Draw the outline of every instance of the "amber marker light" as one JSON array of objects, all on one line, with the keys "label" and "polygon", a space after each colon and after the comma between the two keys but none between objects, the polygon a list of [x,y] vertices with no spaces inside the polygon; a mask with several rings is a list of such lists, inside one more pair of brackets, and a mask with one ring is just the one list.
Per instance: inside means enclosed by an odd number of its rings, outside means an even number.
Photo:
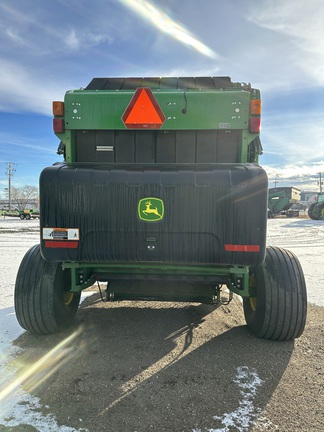
[{"label": "amber marker light", "polygon": [[64,103],[60,101],[53,101],[52,106],[53,115],[55,116],[62,117],[64,114]]},{"label": "amber marker light", "polygon": [[261,100],[259,99],[255,99],[250,101],[250,115],[261,115]]}]

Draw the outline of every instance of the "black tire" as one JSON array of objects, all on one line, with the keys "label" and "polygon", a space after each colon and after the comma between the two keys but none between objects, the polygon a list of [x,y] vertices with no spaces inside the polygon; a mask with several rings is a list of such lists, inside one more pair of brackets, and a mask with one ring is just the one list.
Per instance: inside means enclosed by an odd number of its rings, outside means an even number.
[{"label": "black tire", "polygon": [[320,208],[319,209],[319,220],[324,220],[324,204],[321,204]]},{"label": "black tire", "polygon": [[15,309],[18,322],[25,329],[37,334],[52,334],[63,330],[69,327],[72,323],[78,308],[81,293],[72,293],[69,289],[71,285],[71,275],[70,270],[63,270],[60,263],[46,262],[42,257],[40,251],[40,246],[37,245],[28,250],[21,263],[17,275],[15,287]]},{"label": "black tire", "polygon": [[252,332],[257,336],[264,339],[283,341],[291,340],[299,337],[303,333],[306,321],[307,311],[307,297],[306,286],[303,271],[297,257],[290,251],[277,247],[268,247],[267,250],[265,261],[262,265],[251,269],[250,274],[250,288],[254,292],[253,297],[243,299],[244,312],[247,325]]},{"label": "black tire", "polygon": [[308,210],[308,215],[311,219],[315,220],[319,220],[318,219],[315,215],[314,213],[315,207],[317,204],[318,203],[314,203],[312,204],[311,204]]},{"label": "black tire", "polygon": [[25,215],[24,214],[20,214],[19,216],[21,220],[25,219]]},{"label": "black tire", "polygon": [[26,214],[26,219],[29,220],[31,219],[31,215],[30,214]]}]

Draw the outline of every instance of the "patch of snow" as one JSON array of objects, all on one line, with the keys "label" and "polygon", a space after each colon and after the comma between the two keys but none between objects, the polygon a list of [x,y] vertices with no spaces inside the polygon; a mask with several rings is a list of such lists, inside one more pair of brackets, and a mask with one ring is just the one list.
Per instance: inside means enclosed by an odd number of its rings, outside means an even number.
[{"label": "patch of snow", "polygon": [[[206,430],[209,432],[229,432],[233,430],[240,432],[247,432],[251,426],[254,425],[258,415],[262,411],[254,405],[254,401],[258,388],[262,385],[263,381],[259,377],[255,369],[250,370],[246,365],[238,367],[234,381],[240,389],[240,393],[242,398],[239,402],[239,405],[235,411],[229,413],[225,413],[221,416],[214,416],[213,419],[220,421],[223,427],[221,428],[211,428]],[[194,429],[193,432],[201,432],[201,429]]]},{"label": "patch of snow", "polygon": [[3,406],[3,402],[2,405],[0,415],[0,424],[9,427],[14,427],[22,425],[29,425],[34,427],[37,431],[56,432],[88,432],[88,430],[83,428],[77,429],[67,426],[59,426],[55,418],[52,414],[45,414],[39,410],[49,409],[40,404],[38,398],[32,396],[21,390],[17,394],[16,392],[14,400],[10,400],[10,406]]}]

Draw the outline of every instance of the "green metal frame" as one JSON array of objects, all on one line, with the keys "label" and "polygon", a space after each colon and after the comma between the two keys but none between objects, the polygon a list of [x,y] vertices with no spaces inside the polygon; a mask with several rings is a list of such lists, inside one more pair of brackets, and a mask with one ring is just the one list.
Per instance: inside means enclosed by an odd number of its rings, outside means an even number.
[{"label": "green metal frame", "polygon": [[79,292],[93,285],[99,278],[101,281],[100,275],[106,275],[110,273],[116,274],[133,276],[136,275],[145,278],[151,275],[156,277],[163,276],[172,276],[176,277],[183,276],[194,281],[196,277],[216,277],[214,278],[224,277],[225,283],[230,291],[243,297],[250,297],[249,282],[249,267],[245,266],[211,267],[213,266],[188,266],[166,265],[146,263],[138,263],[134,264],[122,263],[90,263],[64,262],[62,265],[63,269],[71,269],[71,291],[75,292]]}]

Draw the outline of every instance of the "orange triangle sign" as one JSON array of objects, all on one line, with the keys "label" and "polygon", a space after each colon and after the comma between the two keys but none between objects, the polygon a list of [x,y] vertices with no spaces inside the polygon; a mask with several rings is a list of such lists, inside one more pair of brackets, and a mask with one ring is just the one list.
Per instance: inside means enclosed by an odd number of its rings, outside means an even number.
[{"label": "orange triangle sign", "polygon": [[165,116],[162,111],[150,88],[138,88],[135,93],[125,111],[122,117],[123,122],[127,128],[159,129],[165,121]]}]

